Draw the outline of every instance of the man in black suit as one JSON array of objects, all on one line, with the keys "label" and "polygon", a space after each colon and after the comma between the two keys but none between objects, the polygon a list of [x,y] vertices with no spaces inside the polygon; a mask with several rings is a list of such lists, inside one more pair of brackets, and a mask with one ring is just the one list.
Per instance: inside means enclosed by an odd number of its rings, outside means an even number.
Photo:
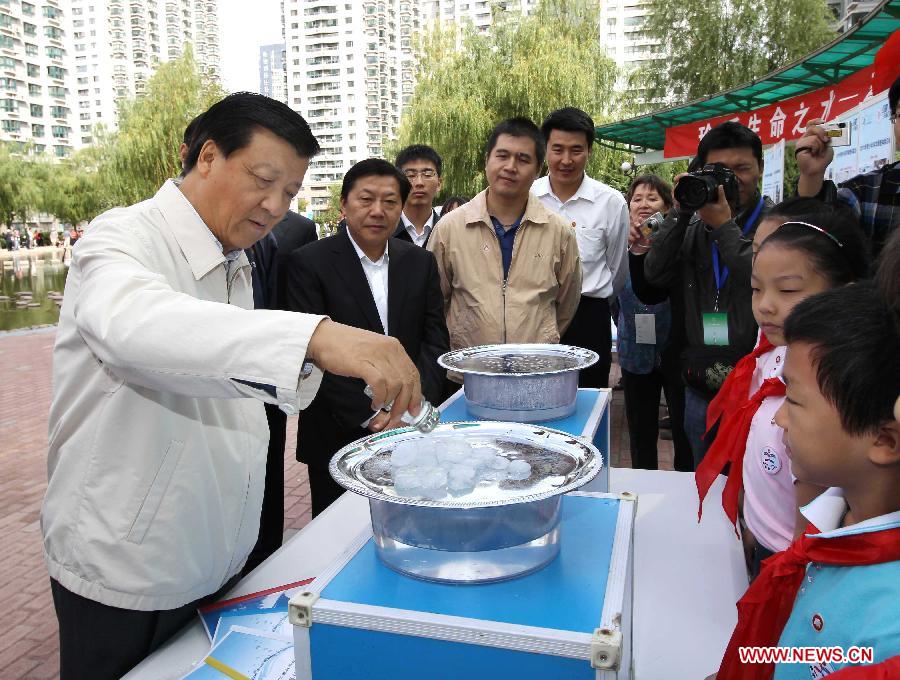
[{"label": "man in black suit", "polygon": [[276,276],[276,303],[280,309],[286,309],[286,299],[285,294],[287,283],[286,272],[289,265],[289,258],[293,251],[319,239],[315,223],[308,218],[289,210],[285,217],[273,229],[272,233],[277,241],[277,248],[275,256]]},{"label": "man in black suit", "polygon": [[[289,310],[325,314],[335,321],[396,337],[419,369],[424,399],[439,404],[446,373],[437,364],[437,357],[449,349],[449,338],[443,311],[443,300],[436,263],[431,252],[391,237],[411,185],[397,168],[381,159],[368,159],[353,166],[344,177],[340,202],[348,223],[346,230],[291,253],[287,274],[287,299]],[[325,374],[321,387],[311,405],[299,415],[297,458],[308,465],[314,517],[320,513],[344,491],[328,474],[329,459],[342,446],[386,427],[386,413],[371,411],[371,399],[364,395],[365,384],[360,380]]]},{"label": "man in black suit", "polygon": [[409,180],[411,187],[410,193],[404,204],[397,227],[393,236],[424,248],[439,217],[438,213],[433,208],[433,202],[442,185],[441,175],[442,169],[442,158],[432,147],[425,145],[410,145],[401,150],[396,159],[395,165]]},{"label": "man in black suit", "polygon": [[[252,267],[252,277],[255,309],[286,309],[286,272],[291,251],[317,240],[315,224],[311,220],[289,210],[285,217],[274,227],[272,232],[246,252]],[[284,458],[286,438],[286,415],[277,405],[264,404],[270,433],[267,455],[265,484],[258,539],[245,565],[243,573],[248,573],[265,560],[282,545],[284,529]]]}]

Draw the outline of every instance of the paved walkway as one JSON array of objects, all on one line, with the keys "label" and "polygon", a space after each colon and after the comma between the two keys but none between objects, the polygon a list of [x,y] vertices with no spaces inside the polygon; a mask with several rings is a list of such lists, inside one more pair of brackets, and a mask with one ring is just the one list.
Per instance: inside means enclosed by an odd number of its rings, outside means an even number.
[{"label": "paved walkway", "polygon": [[[46,487],[47,416],[51,399],[51,358],[55,332],[53,328],[19,333],[0,334],[0,450],[0,573],[0,599],[5,613],[0,622],[0,678],[12,680],[18,678],[41,679],[58,677],[58,638],[48,578],[42,557],[39,523],[40,506]],[[295,533],[311,520],[306,467],[294,460],[297,418],[289,420],[285,464],[286,536]],[[612,466],[617,467],[630,466],[621,392],[614,392],[612,419]],[[659,441],[660,467],[672,470],[672,442]],[[614,366],[613,381],[618,379],[618,369]]]}]

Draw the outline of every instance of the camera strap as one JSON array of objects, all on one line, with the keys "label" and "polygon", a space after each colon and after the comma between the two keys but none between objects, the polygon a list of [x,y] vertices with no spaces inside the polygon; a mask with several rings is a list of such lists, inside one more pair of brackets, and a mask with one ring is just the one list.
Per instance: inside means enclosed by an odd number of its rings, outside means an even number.
[{"label": "camera strap", "polygon": [[[716,295],[714,311],[718,312],[718,306],[719,294],[728,277],[729,271],[728,266],[720,267],[718,246],[714,241],[711,246],[713,270],[716,286]],[[745,237],[756,222],[760,215],[764,204],[764,197],[761,196],[756,206],[742,229],[742,233]]]}]

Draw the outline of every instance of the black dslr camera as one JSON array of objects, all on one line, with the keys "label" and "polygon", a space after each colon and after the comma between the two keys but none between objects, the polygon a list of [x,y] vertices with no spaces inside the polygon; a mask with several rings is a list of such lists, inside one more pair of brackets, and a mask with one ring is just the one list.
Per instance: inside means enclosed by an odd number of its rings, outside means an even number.
[{"label": "black dslr camera", "polygon": [[701,169],[681,177],[674,190],[674,197],[677,201],[682,212],[694,212],[708,203],[718,202],[718,186],[723,185],[726,199],[731,206],[737,203],[739,187],[735,174],[727,167],[719,162],[706,165]]}]

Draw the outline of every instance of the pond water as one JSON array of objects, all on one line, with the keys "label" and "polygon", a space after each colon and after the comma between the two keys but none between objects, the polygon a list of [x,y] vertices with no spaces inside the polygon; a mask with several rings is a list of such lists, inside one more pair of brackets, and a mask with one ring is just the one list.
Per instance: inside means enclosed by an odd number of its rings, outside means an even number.
[{"label": "pond water", "polygon": [[[16,257],[0,259],[0,331],[5,331],[57,323],[59,318],[59,306],[53,295],[57,293],[61,295],[64,290],[68,266],[63,263],[60,250],[33,253],[26,250],[17,251]],[[31,293],[31,299],[27,299],[27,294]]]}]

